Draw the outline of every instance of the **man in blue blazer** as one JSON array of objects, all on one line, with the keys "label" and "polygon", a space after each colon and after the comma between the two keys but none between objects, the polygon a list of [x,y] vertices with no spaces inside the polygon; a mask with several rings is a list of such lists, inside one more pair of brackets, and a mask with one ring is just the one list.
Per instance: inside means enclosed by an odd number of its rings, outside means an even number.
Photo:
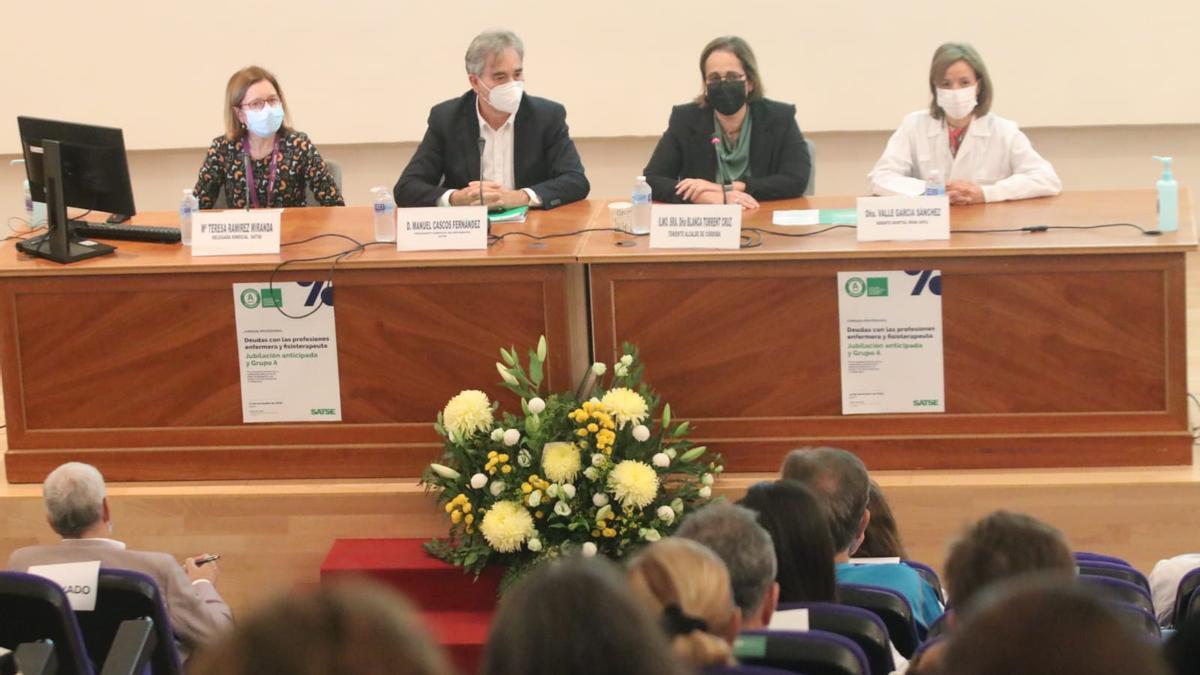
[{"label": "man in blue blazer", "polygon": [[426,134],[393,190],[399,206],[459,206],[483,204],[493,208],[527,205],[536,208],[552,208],[585,198],[590,187],[574,144],[569,135],[564,107],[557,102],[525,94],[523,76],[523,42],[509,31],[496,31],[479,34],[468,48],[465,61],[471,90],[460,97],[440,103],[431,109]]}]

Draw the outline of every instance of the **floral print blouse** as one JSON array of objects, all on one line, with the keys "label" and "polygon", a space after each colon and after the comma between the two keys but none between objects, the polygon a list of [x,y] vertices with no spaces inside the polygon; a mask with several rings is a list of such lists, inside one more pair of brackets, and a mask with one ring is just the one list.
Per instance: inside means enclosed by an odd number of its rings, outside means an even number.
[{"label": "floral print blouse", "polygon": [[[260,160],[251,160],[258,205],[264,208],[306,206],[306,186],[310,188],[320,206],[344,206],[344,200],[325,162],[308,136],[302,132],[288,131],[279,138],[277,157],[277,177],[269,205],[267,201],[271,159],[270,155]],[[224,208],[247,208],[253,205],[247,192],[245,139],[241,136],[233,141],[221,136],[214,139],[199,173],[199,177],[194,190],[201,209]],[[225,204],[216,204],[223,187]]]}]

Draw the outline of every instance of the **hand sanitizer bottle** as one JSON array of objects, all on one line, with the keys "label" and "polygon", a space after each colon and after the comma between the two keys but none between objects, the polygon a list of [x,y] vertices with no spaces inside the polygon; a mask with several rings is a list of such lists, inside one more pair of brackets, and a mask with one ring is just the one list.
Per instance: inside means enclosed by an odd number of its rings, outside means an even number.
[{"label": "hand sanitizer bottle", "polygon": [[1158,230],[1164,233],[1177,231],[1178,227],[1178,185],[1172,173],[1172,157],[1165,157],[1155,156],[1154,159],[1163,162],[1163,174],[1156,184],[1157,192]]}]

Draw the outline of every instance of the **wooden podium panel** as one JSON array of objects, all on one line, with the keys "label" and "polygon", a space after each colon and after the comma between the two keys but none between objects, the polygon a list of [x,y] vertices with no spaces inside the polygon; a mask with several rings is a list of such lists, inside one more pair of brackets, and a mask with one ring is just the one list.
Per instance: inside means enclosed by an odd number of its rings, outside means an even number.
[{"label": "wooden podium panel", "polygon": [[[1184,252],[1195,245],[1189,201],[1184,198],[1185,229],[1165,237],[1148,237],[1128,228],[1017,235],[955,234],[949,242],[858,244],[848,229],[804,239],[763,238],[763,246],[741,251],[650,251],[641,240],[628,254],[612,255],[612,236],[594,234],[581,255],[590,265],[595,350],[598,359],[609,360],[624,340],[638,345],[647,364],[646,375],[679,415],[694,421],[696,439],[723,453],[731,471],[775,471],[786,451],[801,446],[831,444],[857,451],[873,469],[970,468],[1183,464],[1190,462],[1192,441],[1187,421]],[[838,271],[941,270],[946,413],[842,416],[836,279]],[[1144,207],[1137,194],[1079,194],[1013,204],[1013,220],[1004,219],[1004,204],[952,213],[955,230],[998,228],[1030,218],[1034,223],[1080,222],[1077,213],[1107,199],[1118,213],[1092,212],[1093,222],[1115,222]],[[799,200],[793,208],[848,206],[845,200]],[[742,226],[770,229],[769,214],[751,213]],[[1014,236],[1024,238],[1022,254],[1010,253]],[[1152,204],[1143,222],[1153,222]]]},{"label": "wooden podium panel", "polygon": [[[498,386],[495,365],[499,346],[533,347],[543,333],[553,348],[547,371],[549,387],[569,388],[573,370],[587,361],[570,335],[583,320],[581,280],[570,238],[535,246],[529,240],[508,239],[485,252],[402,254],[381,245],[339,265],[333,277],[343,418],[340,423],[243,424],[232,283],[267,282],[277,261],[225,258],[191,259],[179,246],[121,243],[120,255],[69,269],[34,260],[13,260],[0,277],[0,355],[9,428],[8,479],[15,482],[40,481],[55,465],[75,458],[93,462],[112,480],[148,480],[416,476],[441,448],[431,422],[448,399],[463,388],[479,388],[512,407],[517,401]],[[285,243],[328,228],[366,240],[371,223],[368,209],[310,209],[285,212]],[[589,220],[592,206],[585,203],[532,217],[526,231],[546,233],[575,229]],[[277,275],[279,281],[327,280],[328,264],[305,264]],[[300,259],[343,249],[347,242],[323,239],[284,253]]]}]

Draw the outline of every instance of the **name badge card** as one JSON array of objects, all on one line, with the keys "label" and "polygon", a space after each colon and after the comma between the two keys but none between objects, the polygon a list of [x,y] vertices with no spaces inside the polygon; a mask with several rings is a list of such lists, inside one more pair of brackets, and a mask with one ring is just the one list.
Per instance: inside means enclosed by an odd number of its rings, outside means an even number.
[{"label": "name badge card", "polygon": [[945,240],[950,238],[949,199],[944,196],[893,197],[866,197],[857,199],[857,241],[934,240]]},{"label": "name badge card", "polygon": [[742,208],[737,205],[654,205],[651,210],[650,247],[674,249],[687,248],[712,249],[739,249],[740,243]]},{"label": "name badge card", "polygon": [[62,587],[71,607],[75,611],[93,611],[96,603],[96,592],[98,584],[98,574],[101,562],[97,560],[85,562],[41,565],[28,567],[28,573],[49,579]]},{"label": "name badge card", "polygon": [[280,250],[281,223],[282,209],[198,211],[194,214],[193,228],[192,255],[197,256],[267,254],[278,255]]},{"label": "name badge card", "polygon": [[483,250],[487,248],[487,237],[488,229],[486,208],[481,206],[468,207],[434,207],[397,209],[397,251],[454,250]]}]

